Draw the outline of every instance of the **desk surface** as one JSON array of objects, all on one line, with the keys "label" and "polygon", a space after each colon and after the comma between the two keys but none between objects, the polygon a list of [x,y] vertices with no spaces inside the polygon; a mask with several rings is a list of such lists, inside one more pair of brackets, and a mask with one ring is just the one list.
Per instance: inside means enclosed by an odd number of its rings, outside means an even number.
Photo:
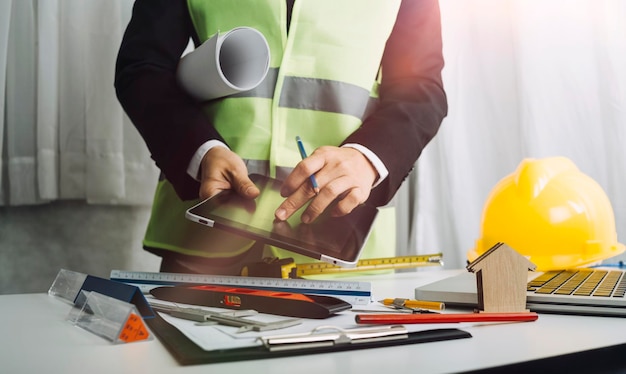
[{"label": "desk surface", "polygon": [[[594,368],[601,369],[608,352],[614,357],[616,353],[626,358],[626,318],[572,316],[541,314],[538,321],[523,323],[462,325],[462,329],[471,333],[473,337],[468,339],[303,356],[191,366],[180,366],[157,339],[145,342],[116,345],[72,325],[65,320],[69,310],[68,305],[45,294],[0,295],[0,348],[0,359],[3,373],[32,373],[36,372],[57,373],[126,373],[131,372],[166,373],[205,373],[209,370],[218,373],[299,373],[392,373],[414,368],[420,373],[460,372],[496,367],[549,358],[543,362],[555,364],[551,357],[575,353],[586,360],[599,360]],[[420,270],[412,273],[390,274],[358,279],[372,282],[373,299],[389,297],[413,298],[414,287],[460,272],[445,270]],[[593,356],[581,352],[599,349],[606,354]]]}]

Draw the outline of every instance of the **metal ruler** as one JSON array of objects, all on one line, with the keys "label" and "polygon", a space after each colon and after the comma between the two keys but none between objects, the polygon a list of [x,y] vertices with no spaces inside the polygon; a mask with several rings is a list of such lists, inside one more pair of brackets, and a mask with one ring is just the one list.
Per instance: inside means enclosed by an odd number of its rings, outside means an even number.
[{"label": "metal ruler", "polygon": [[163,286],[170,286],[190,284],[201,284],[222,285],[263,290],[278,291],[329,296],[339,298],[353,305],[368,305],[371,301],[371,283],[358,281],[318,280],[294,279],[212,275],[165,273],[112,270],[109,279],[137,286],[144,294],[153,288]]},{"label": "metal ruler", "polygon": [[331,274],[360,271],[364,271],[413,268],[424,266],[443,266],[443,257],[442,253],[406,256],[358,260],[356,267],[342,267],[327,263],[322,262],[316,263],[296,264],[292,271],[291,278],[301,277],[310,275]]}]

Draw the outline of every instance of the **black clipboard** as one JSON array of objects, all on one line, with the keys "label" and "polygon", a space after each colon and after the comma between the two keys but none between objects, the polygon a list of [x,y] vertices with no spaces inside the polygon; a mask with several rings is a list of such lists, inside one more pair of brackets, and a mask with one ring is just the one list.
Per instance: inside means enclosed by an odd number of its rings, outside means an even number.
[{"label": "black clipboard", "polygon": [[315,347],[283,351],[271,351],[264,346],[217,350],[205,351],[189,339],[175,327],[167,322],[156,313],[156,317],[145,321],[162,343],[181,365],[191,365],[261,359],[334,352],[399,345],[415,344],[458,339],[470,338],[471,334],[465,331],[453,328],[428,330],[409,333],[406,339],[380,341],[364,342],[357,344],[347,344],[328,347]]}]

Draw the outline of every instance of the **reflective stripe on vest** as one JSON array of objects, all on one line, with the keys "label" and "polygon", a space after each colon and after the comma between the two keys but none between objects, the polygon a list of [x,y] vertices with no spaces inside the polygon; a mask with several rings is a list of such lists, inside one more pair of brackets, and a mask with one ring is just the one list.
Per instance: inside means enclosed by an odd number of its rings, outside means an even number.
[{"label": "reflective stripe on vest", "polygon": [[[341,82],[337,82],[319,79],[289,77],[284,80],[284,88],[280,98],[279,107],[298,109],[306,109],[347,114],[364,120],[376,104],[376,92],[369,92],[363,88]],[[249,98],[253,97],[271,99],[275,90],[278,69],[269,69],[266,79],[254,89],[229,96],[233,98]],[[289,95],[288,92],[296,92],[301,94],[295,95]]]}]

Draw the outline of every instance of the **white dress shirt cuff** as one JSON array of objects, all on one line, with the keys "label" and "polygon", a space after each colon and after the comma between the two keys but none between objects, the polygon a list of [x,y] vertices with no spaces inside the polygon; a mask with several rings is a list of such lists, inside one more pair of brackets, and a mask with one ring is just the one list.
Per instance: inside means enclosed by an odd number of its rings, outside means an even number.
[{"label": "white dress shirt cuff", "polygon": [[378,156],[375,155],[372,151],[365,147],[359,144],[348,143],[343,145],[342,147],[354,148],[362,153],[370,162],[376,170],[378,174],[378,178],[373,185],[372,188],[374,188],[380,184],[389,174],[388,170]]},{"label": "white dress shirt cuff", "polygon": [[193,178],[198,181],[200,180],[200,175],[199,175],[201,163],[204,156],[209,150],[216,146],[222,146],[228,148],[228,146],[222,142],[218,140],[209,140],[201,145],[197,150],[190,161],[187,169],[187,173]]}]

